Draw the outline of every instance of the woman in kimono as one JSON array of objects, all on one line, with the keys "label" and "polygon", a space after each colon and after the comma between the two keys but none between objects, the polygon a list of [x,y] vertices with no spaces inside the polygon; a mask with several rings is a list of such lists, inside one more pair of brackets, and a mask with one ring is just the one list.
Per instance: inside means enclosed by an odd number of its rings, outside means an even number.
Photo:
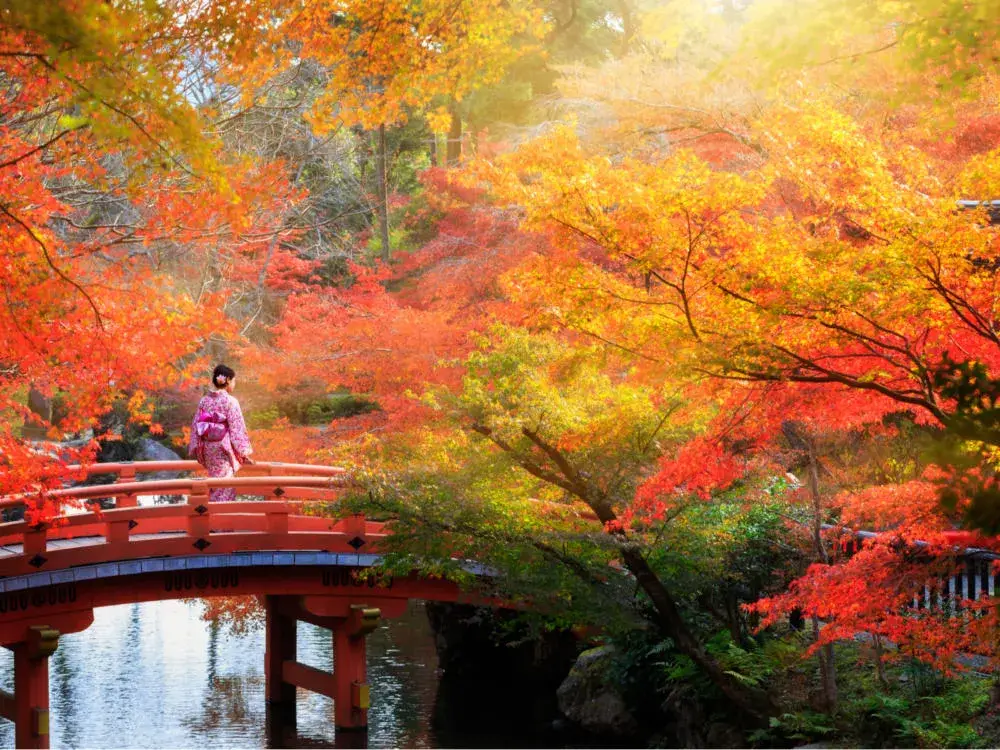
[{"label": "woman in kimono", "polygon": [[[241,465],[254,463],[250,456],[252,450],[239,402],[231,394],[235,384],[235,371],[224,365],[218,365],[214,370],[212,380],[215,389],[201,398],[192,427],[189,452],[207,471],[211,478],[231,477],[238,471]],[[220,488],[211,490],[209,501],[222,502],[236,501],[236,488]]]}]

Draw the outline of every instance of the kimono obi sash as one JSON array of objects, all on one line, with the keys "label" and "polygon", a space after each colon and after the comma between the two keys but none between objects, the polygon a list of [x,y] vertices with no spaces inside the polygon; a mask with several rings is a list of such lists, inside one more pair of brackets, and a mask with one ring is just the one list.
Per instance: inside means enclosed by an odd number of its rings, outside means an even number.
[{"label": "kimono obi sash", "polygon": [[226,435],[228,430],[226,413],[219,411],[208,411],[203,408],[199,410],[195,423],[195,432],[204,442],[219,442],[223,440]]}]

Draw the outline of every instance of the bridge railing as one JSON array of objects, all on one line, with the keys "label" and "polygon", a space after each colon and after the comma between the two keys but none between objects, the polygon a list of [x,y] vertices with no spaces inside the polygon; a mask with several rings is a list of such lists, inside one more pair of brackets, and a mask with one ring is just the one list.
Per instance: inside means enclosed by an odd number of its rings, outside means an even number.
[{"label": "bridge railing", "polygon": [[[176,461],[152,461],[105,463],[97,463],[86,466],[72,465],[67,467],[67,473],[85,472],[88,476],[101,475],[115,475],[119,482],[133,481],[143,474],[163,472],[183,472],[204,474],[205,470],[198,462],[191,460],[178,460]],[[277,475],[290,476],[346,476],[346,470],[339,467],[277,462],[259,462],[242,466],[239,475],[248,476],[273,476]]]},{"label": "bridge railing", "polygon": [[[303,502],[336,502],[350,483],[347,473],[338,467],[269,463],[247,466],[249,476],[218,478],[197,477],[136,481],[134,476],[157,471],[196,471],[196,462],[145,462],[133,464],[100,464],[87,469],[92,474],[116,474],[119,480],[115,484],[79,486],[48,491],[39,495],[1,498],[0,510],[10,510],[40,497],[66,506],[101,499],[114,499],[116,507],[103,509],[91,506],[88,510],[64,514],[40,524],[21,520],[0,523],[0,577],[86,564],[197,553],[211,549],[209,553],[287,549],[355,554],[372,552],[383,535],[383,525],[353,514],[337,518],[301,515]],[[139,507],[138,496],[167,495],[181,498],[180,502]],[[233,488],[240,499],[234,502],[210,502],[212,489]]]},{"label": "bridge railing", "polygon": [[[143,475],[164,472],[184,472],[204,475],[204,468],[195,461],[167,461],[104,463],[94,464],[83,467],[75,465],[66,467],[69,475],[103,476],[108,475],[116,477],[114,484],[87,485],[47,491],[40,494],[48,498],[65,501],[70,506],[74,500],[86,499],[97,500],[114,499],[119,507],[137,505],[136,496],[185,494],[193,478],[169,479],[141,479]],[[237,478],[286,477],[289,485],[299,478],[325,477],[330,480],[348,481],[348,472],[340,467],[274,462],[261,462],[243,466]],[[0,498],[0,511],[9,511],[39,499],[40,493],[26,493]],[[189,484],[167,485],[163,482],[180,482]],[[94,492],[93,488],[101,488],[100,492]]]}]

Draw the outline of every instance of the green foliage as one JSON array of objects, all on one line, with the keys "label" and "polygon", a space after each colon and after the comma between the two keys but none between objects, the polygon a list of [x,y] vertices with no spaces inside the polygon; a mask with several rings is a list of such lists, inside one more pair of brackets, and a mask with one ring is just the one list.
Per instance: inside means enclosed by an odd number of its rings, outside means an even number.
[{"label": "green foliage", "polygon": [[341,287],[350,285],[354,278],[350,271],[347,257],[343,255],[330,255],[323,260],[321,264],[313,273],[319,279],[322,284],[334,287]]},{"label": "green foliage", "polygon": [[244,415],[246,424],[249,429],[261,429],[270,427],[282,416],[277,406],[272,405],[265,409],[257,409]]},{"label": "green foliage", "polygon": [[[585,532],[569,521],[539,514],[539,498],[553,501],[556,496],[542,482],[514,469],[504,456],[498,456],[480,441],[459,435],[448,438],[428,433],[422,441],[386,441],[379,471],[360,476],[367,491],[343,500],[340,508],[355,510],[389,522],[394,533],[383,543],[383,567],[389,572],[407,573],[416,569],[428,574],[442,575],[508,601],[532,601],[531,614],[544,615],[549,625],[570,626],[588,624],[616,632],[632,630],[643,620],[635,595],[634,582],[609,564],[618,557],[614,542],[597,527]],[[497,572],[495,577],[475,578],[462,568],[462,559],[476,561]]]},{"label": "green foliage", "polygon": [[331,421],[379,410],[378,404],[364,395],[351,393],[346,391],[338,391],[316,398],[288,398],[282,399],[266,408],[256,410],[247,417],[248,428],[254,429],[270,427],[278,418],[285,418],[293,424],[304,425],[316,425],[327,424]]},{"label": "green foliage", "polygon": [[387,165],[389,181],[397,193],[408,196],[418,194],[421,188],[419,181],[419,173],[431,166],[427,147],[432,135],[422,117],[408,120],[404,125],[389,129],[387,136],[387,147],[389,151],[389,161]]},{"label": "green foliage", "polygon": [[749,739],[753,742],[762,742],[767,745],[777,736],[790,740],[807,742],[833,734],[836,730],[828,715],[814,711],[803,711],[801,712],[789,712],[770,718],[768,730],[756,730],[749,735]]},{"label": "green foliage", "polygon": [[[888,687],[879,683],[859,644],[839,644],[836,652],[841,698],[837,711],[828,713],[817,710],[812,701],[815,688],[815,657],[804,657],[810,639],[804,633],[766,632],[739,645],[726,629],[705,640],[705,649],[727,673],[742,684],[769,691],[781,710],[763,728],[752,729],[747,735],[748,742],[761,747],[790,746],[819,741],[848,746],[875,747],[986,747],[996,743],[988,736],[992,682],[972,673],[949,679],[924,665],[905,661],[886,667]],[[688,657],[678,653],[672,642],[658,637],[654,631],[632,631],[611,639],[617,649],[607,678],[621,687],[627,697],[651,712],[657,700],[685,689],[694,691],[687,700],[698,700],[717,716],[728,719],[726,700]]]},{"label": "green foliage", "polygon": [[815,741],[834,741],[837,745],[875,747],[982,747],[991,744],[980,731],[979,721],[991,702],[991,682],[974,674],[948,678],[924,665],[907,660],[885,666],[887,685],[879,682],[867,659],[861,657],[863,650],[861,644],[839,643],[836,653],[840,703],[833,713],[818,712],[812,702],[814,657],[804,661],[802,657],[808,641],[800,634],[789,634],[769,640],[762,648],[746,650],[729,645],[728,654],[719,657],[729,670],[754,680],[760,680],[778,700],[783,712],[771,719],[768,728],[759,729],[748,735],[751,741],[764,747]]},{"label": "green foliage", "polygon": [[631,502],[637,483],[659,453],[659,442],[677,437],[664,414],[672,409],[669,399],[666,406],[657,403],[656,392],[611,376],[606,372],[607,352],[596,346],[575,346],[550,335],[536,335],[521,329],[497,325],[480,339],[480,348],[466,359],[462,394],[456,396],[438,391],[429,403],[485,430],[520,454],[530,453],[535,445],[529,433],[550,444],[564,446],[563,451],[577,466],[585,466],[591,480],[622,503]]},{"label": "green foliage", "polygon": [[973,719],[987,707],[990,701],[990,682],[984,679],[971,676],[944,681],[937,693],[916,696],[899,693],[878,692],[861,698],[845,707],[845,713],[856,716],[861,735],[882,746],[931,747],[983,747],[985,742],[973,725]]},{"label": "green foliage", "polygon": [[781,589],[788,574],[780,574],[776,571],[791,571],[801,566],[800,554],[793,548],[781,543],[787,534],[785,524],[789,509],[784,499],[749,506],[735,499],[723,499],[711,504],[693,503],[668,524],[669,528],[649,552],[648,559],[658,574],[671,581],[672,589],[684,597],[692,619],[705,622],[710,632],[720,624],[716,619],[706,620],[706,600],[712,603],[712,609],[718,613],[725,612],[738,618],[737,628],[743,630],[745,626],[738,604],[755,602],[764,593]]},{"label": "green foliage", "polygon": [[397,255],[419,249],[436,237],[440,231],[439,222],[443,217],[443,213],[431,206],[426,191],[422,189],[410,196],[410,200],[402,207],[393,212],[393,219],[405,233],[405,239],[394,249]]},{"label": "green foliage", "polygon": [[[671,640],[662,638],[655,630],[634,630],[614,637],[611,642],[617,648],[609,665],[608,681],[619,688],[623,696],[630,704],[648,712],[654,709],[662,700],[670,685],[664,678],[663,665],[678,657],[676,648]],[[686,677],[697,678],[697,670]]]},{"label": "green foliage", "polygon": [[[392,218],[394,213],[390,213],[390,224],[389,243],[393,253],[411,251],[415,249],[409,241],[409,234],[407,230],[396,225],[396,221]],[[381,257],[382,253],[380,234],[374,231],[369,239],[366,249],[368,257],[373,260]]]},{"label": "green foliage", "polygon": [[[796,638],[745,638],[745,646],[735,642],[729,629],[717,632],[705,642],[705,651],[718,661],[723,670],[741,683],[755,687],[767,687],[777,675],[783,674],[789,666],[801,659],[804,647]],[[722,698],[713,685],[705,679],[690,658],[677,652],[671,652],[658,664],[669,683],[689,682],[693,684],[705,698],[717,700]]]}]

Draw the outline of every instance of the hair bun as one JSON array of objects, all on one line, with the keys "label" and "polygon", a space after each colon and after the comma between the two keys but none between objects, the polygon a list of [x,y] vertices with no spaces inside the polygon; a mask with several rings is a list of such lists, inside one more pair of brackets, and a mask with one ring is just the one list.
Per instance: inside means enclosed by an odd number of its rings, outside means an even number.
[{"label": "hair bun", "polygon": [[235,379],[236,374],[234,370],[224,364],[218,364],[215,368],[212,374],[211,382],[216,387],[221,389],[224,388]]}]

